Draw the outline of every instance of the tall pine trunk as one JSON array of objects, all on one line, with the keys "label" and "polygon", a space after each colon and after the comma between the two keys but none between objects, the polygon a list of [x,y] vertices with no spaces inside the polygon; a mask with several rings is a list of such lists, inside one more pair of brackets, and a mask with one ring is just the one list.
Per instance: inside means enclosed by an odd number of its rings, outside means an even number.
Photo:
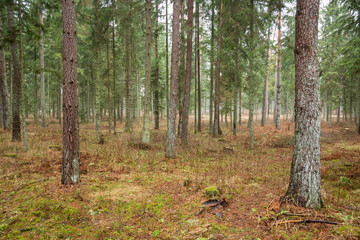
[{"label": "tall pine trunk", "polygon": [[277,85],[276,92],[277,90],[276,99],[276,127],[279,131],[280,129],[280,125],[281,105],[281,7],[279,8],[278,27],[278,33],[277,60],[277,71],[276,69],[277,75]]},{"label": "tall pine trunk", "polygon": [[133,46],[132,31],[133,31],[132,26],[132,15],[133,1],[131,0],[130,3],[129,18],[130,26],[128,30],[128,35],[126,38],[126,57],[127,61],[126,78],[126,114],[125,131],[127,132],[131,132],[131,134],[133,129],[132,102],[133,102],[132,95],[132,51]]},{"label": "tall pine trunk", "polygon": [[28,148],[27,136],[26,119],[25,99],[24,96],[24,88],[23,69],[23,61],[24,63],[23,56],[23,46],[22,29],[22,25],[21,6],[21,0],[18,0],[18,9],[19,29],[19,38],[20,52],[19,50],[20,58],[20,75],[21,89],[22,89],[21,93],[21,97],[22,117],[22,122],[23,138],[24,150],[26,151]]},{"label": "tall pine trunk", "polygon": [[0,15],[0,66],[0,95],[1,99],[0,100],[1,104],[2,120],[2,126],[4,130],[8,130],[9,128],[9,116],[10,118],[9,110],[9,106],[8,91],[6,75],[5,57],[4,46],[5,43],[3,38],[2,19],[1,13]]},{"label": "tall pine trunk", "polygon": [[181,9],[181,25],[180,46],[180,63],[178,76],[178,80],[179,84],[178,83],[179,112],[178,134],[179,138],[180,137],[182,136],[183,116],[184,101],[185,81],[185,57],[186,49],[185,45],[186,41],[185,35],[186,31],[185,20],[185,0],[182,0]]},{"label": "tall pine trunk", "polygon": [[[270,69],[272,56],[272,45],[271,43],[268,52],[268,58],[267,73],[264,82],[263,98],[262,115],[261,125],[262,127],[265,126],[266,119],[267,117],[267,113],[269,106],[269,97],[268,90],[269,86],[268,85],[270,73]],[[272,39],[272,43],[274,41],[276,30],[276,25],[275,25]],[[270,38],[270,35],[269,36]]]},{"label": "tall pine trunk", "polygon": [[214,117],[213,136],[216,136],[214,137],[221,135],[222,133],[220,126],[219,115],[220,117],[220,97],[221,71],[221,40],[222,36],[220,30],[221,32],[222,19],[223,3],[222,1],[220,2],[219,17],[218,37],[217,42],[217,55],[216,70],[215,91],[215,96],[214,113]]},{"label": "tall pine trunk", "polygon": [[184,101],[183,116],[182,133],[181,137],[182,141],[182,144],[187,145],[188,143],[188,136],[189,120],[190,94],[191,86],[192,64],[192,47],[193,25],[193,0],[189,0],[188,3],[188,22],[187,43],[186,64],[186,75],[185,84]]},{"label": "tall pine trunk", "polygon": [[214,90],[213,91],[214,83],[214,72],[213,68],[214,64],[214,41],[215,35],[214,30],[215,6],[215,2],[216,1],[212,0],[211,4],[212,8],[211,23],[211,44],[210,63],[210,89],[209,108],[209,131],[212,135],[213,131],[213,106],[214,98],[213,94]]},{"label": "tall pine trunk", "polygon": [[7,3],[8,17],[9,37],[12,59],[13,70],[12,87],[12,92],[13,96],[12,101],[12,112],[13,118],[12,125],[13,123],[12,130],[12,141],[21,141],[21,136],[20,115],[21,91],[22,91],[21,86],[21,80],[19,64],[18,55],[18,50],[16,40],[16,33],[17,33],[14,21],[14,16],[13,7],[14,3],[13,0],[8,0]]},{"label": "tall pine trunk", "polygon": [[180,4],[180,0],[173,0],[173,7],[172,42],[171,68],[170,93],[169,116],[167,133],[166,148],[166,157],[172,158],[176,158],[176,149],[175,145],[176,133],[176,113],[177,91],[178,68],[179,50],[179,24]]},{"label": "tall pine trunk", "polygon": [[[254,60],[253,54],[250,54],[249,61],[249,89],[249,116],[248,125],[250,129],[250,149],[254,148],[254,125],[253,121],[254,105],[255,89],[253,68]],[[254,13],[255,9],[254,8],[254,0],[250,0],[251,13],[250,14],[250,50],[252,53],[254,46]]]},{"label": "tall pine trunk", "polygon": [[80,164],[79,141],[78,110],[77,83],[77,60],[76,31],[75,6],[75,0],[73,1],[62,0],[63,18],[63,149],[62,172],[62,177],[61,182],[65,185],[78,183],[80,180]]},{"label": "tall pine trunk", "polygon": [[197,121],[198,121],[197,126],[197,131],[200,132],[201,132],[201,64],[200,45],[200,30],[201,32],[200,25],[200,18],[199,5],[199,1],[197,1],[196,4],[196,12],[197,16],[196,18],[197,32],[196,36],[197,46],[196,53],[198,57],[197,58],[197,89],[198,109],[197,107],[198,113],[197,111],[198,116]]},{"label": "tall pine trunk", "polygon": [[145,70],[145,90],[144,119],[144,123],[142,137],[142,142],[145,143],[150,143],[150,100],[151,96],[150,95],[151,73],[151,6],[151,0],[146,0],[146,44],[145,49],[146,47],[145,65],[146,63]]},{"label": "tall pine trunk", "polygon": [[46,112],[45,107],[45,88],[44,69],[44,48],[43,29],[43,11],[41,6],[39,12],[40,30],[40,76],[40,82],[41,94],[40,98],[41,104],[41,126],[44,127],[46,126],[45,113]]},{"label": "tall pine trunk", "polygon": [[159,63],[158,44],[158,32],[159,28],[158,23],[158,4],[156,0],[156,4],[155,23],[154,39],[155,41],[155,70],[154,89],[154,106],[155,120],[155,124],[154,129],[159,129],[159,121],[160,111],[159,88]]},{"label": "tall pine trunk", "polygon": [[318,32],[319,4],[319,0],[298,0],[295,21],[295,47],[294,51],[295,55],[295,122],[294,149],[291,169],[289,186],[285,198],[287,200],[298,206],[303,207],[317,209],[323,206],[320,189],[321,180],[320,153],[321,112],[320,89],[320,82],[318,70],[318,58],[317,54]]}]

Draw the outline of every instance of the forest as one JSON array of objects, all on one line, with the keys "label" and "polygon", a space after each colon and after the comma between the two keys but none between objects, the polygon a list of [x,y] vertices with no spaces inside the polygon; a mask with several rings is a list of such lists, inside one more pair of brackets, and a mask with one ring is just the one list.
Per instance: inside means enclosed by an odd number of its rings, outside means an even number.
[{"label": "forest", "polygon": [[27,0],[0,0],[0,239],[191,239],[204,240],[241,239],[360,239],[360,0],[354,0]]}]

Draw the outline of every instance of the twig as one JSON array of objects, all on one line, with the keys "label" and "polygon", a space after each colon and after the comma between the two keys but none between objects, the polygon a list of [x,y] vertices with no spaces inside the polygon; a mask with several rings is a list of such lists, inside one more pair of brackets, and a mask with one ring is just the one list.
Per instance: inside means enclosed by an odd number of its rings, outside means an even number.
[{"label": "twig", "polygon": [[276,223],[279,224],[296,223],[322,223],[334,225],[348,225],[358,227],[360,227],[360,225],[353,224],[349,224],[336,222],[324,220],[308,219],[304,219],[306,220],[290,220],[282,222]]}]

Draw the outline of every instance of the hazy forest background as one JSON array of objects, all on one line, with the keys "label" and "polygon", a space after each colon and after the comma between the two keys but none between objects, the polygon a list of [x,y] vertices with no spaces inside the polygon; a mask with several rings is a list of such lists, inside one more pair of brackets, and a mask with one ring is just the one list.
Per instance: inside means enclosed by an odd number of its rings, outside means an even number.
[{"label": "hazy forest background", "polygon": [[43,0],[0,0],[0,239],[333,239],[360,239],[360,0],[293,0],[72,0],[55,1]]}]

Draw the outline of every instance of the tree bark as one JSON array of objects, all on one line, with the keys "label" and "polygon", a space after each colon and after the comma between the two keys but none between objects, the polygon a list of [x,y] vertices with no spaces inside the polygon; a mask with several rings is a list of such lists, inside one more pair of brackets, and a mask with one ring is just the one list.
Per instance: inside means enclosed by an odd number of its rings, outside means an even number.
[{"label": "tree bark", "polygon": [[144,118],[144,123],[142,137],[142,142],[145,143],[150,143],[150,99],[151,95],[150,97],[151,71],[151,6],[151,0],[146,0],[146,52],[145,65],[146,63],[145,70],[145,85]]},{"label": "tree bark", "polygon": [[6,75],[5,56],[4,48],[5,44],[4,37],[3,38],[2,20],[1,13],[0,16],[0,66],[0,94],[1,100],[0,98],[2,110],[1,108],[2,114],[2,126],[4,130],[8,130],[9,128],[9,116],[10,118],[9,110],[9,106],[8,91]]},{"label": "tree bark", "polygon": [[41,101],[41,126],[44,127],[46,126],[45,114],[46,110],[45,109],[46,105],[45,104],[45,88],[44,69],[44,48],[43,29],[43,13],[42,6],[40,6],[39,14],[40,28],[40,39],[39,43],[40,47],[40,73]]},{"label": "tree bark", "polygon": [[237,124],[238,108],[239,90],[239,58],[238,51],[236,52],[235,61],[235,80],[234,78],[235,86],[234,95],[234,99],[233,124],[232,122],[233,135],[236,136],[237,132]]},{"label": "tree bark", "polygon": [[168,128],[169,112],[169,79],[168,54],[169,50],[167,49],[169,48],[168,45],[169,45],[168,42],[168,0],[165,1],[166,13],[166,24],[165,28],[166,34],[165,32],[166,42],[166,92],[166,108],[167,116],[166,114],[167,120],[167,126]]},{"label": "tree bark", "polygon": [[116,100],[117,100],[116,95],[116,55],[115,40],[115,36],[116,14],[116,8],[115,1],[117,0],[112,0],[112,4],[114,17],[113,22],[113,26],[112,31],[113,29],[112,36],[112,45],[113,63],[113,125],[113,132],[115,136],[116,134],[116,105],[117,107]]},{"label": "tree bark", "polygon": [[154,106],[155,120],[155,124],[154,129],[159,129],[159,124],[160,108],[159,103],[160,105],[159,96],[159,63],[158,44],[158,28],[159,30],[158,21],[158,4],[156,0],[156,2],[155,29],[154,33],[155,47],[155,70],[154,89]]},{"label": "tree bark", "polygon": [[107,56],[107,87],[108,93],[107,100],[108,116],[108,130],[109,134],[111,134],[111,130],[112,122],[111,124],[112,116],[112,105],[111,98],[110,81],[110,64],[109,47],[109,28],[107,31],[107,40],[106,44]]},{"label": "tree bark", "polygon": [[131,132],[132,134],[133,126],[132,105],[132,100],[133,102],[132,95],[132,50],[133,46],[132,31],[133,31],[132,26],[132,15],[133,1],[131,0],[130,3],[129,17],[130,25],[128,35],[126,38],[126,44],[127,52],[126,50],[127,60],[127,66],[126,75],[127,73],[126,80],[126,114],[125,131],[127,132]]},{"label": "tree bark", "polygon": [[22,117],[22,122],[23,138],[24,150],[27,151],[28,147],[27,137],[26,122],[26,113],[25,104],[24,91],[23,68],[23,46],[22,29],[22,25],[21,6],[21,0],[18,0],[18,9],[19,29],[19,38],[20,52],[19,50],[20,58],[20,77],[21,89],[22,89],[21,93],[21,97]]},{"label": "tree bark", "polygon": [[199,1],[197,1],[196,4],[196,9],[197,19],[196,17],[197,24],[196,22],[197,28],[197,35],[196,33],[197,43],[197,80],[198,84],[197,85],[197,89],[198,109],[198,113],[197,111],[198,116],[197,121],[198,121],[197,126],[197,131],[200,132],[201,132],[201,64],[200,45],[200,30],[201,32],[200,25],[200,18],[199,5]]},{"label": "tree bark", "polygon": [[[270,45],[268,52],[268,58],[267,73],[264,82],[263,101],[262,112],[262,116],[261,125],[262,127],[265,126],[265,125],[267,114],[268,107],[269,103],[268,98],[269,100],[268,87],[268,82],[270,74],[270,70],[272,55],[272,45]],[[275,25],[272,39],[272,43],[274,41],[276,30],[276,25]],[[270,38],[270,35],[269,36]]]},{"label": "tree bark", "polygon": [[62,177],[61,182],[65,185],[74,184],[80,182],[80,165],[79,142],[78,110],[77,85],[77,56],[76,35],[77,37],[76,29],[75,6],[75,0],[72,1],[62,0],[63,18],[63,114],[63,149],[62,172]]},{"label": "tree bark", "polygon": [[178,65],[179,51],[179,24],[180,4],[180,0],[173,0],[173,19],[172,44],[171,67],[170,93],[169,116],[168,127],[167,131],[166,152],[166,157],[172,158],[176,158],[176,148],[175,144],[176,132],[176,113],[177,91]]},{"label": "tree bark", "polygon": [[319,0],[298,0],[295,21],[295,47],[294,51],[295,55],[295,121],[294,150],[291,168],[289,187],[285,196],[285,199],[300,207],[313,208],[315,209],[323,207],[323,203],[320,191],[321,176],[320,165],[320,146],[321,118],[320,83],[318,69],[317,45],[318,41]]},{"label": "tree bark", "polygon": [[213,136],[216,136],[214,137],[221,135],[222,133],[220,126],[219,116],[220,114],[220,90],[221,78],[220,74],[221,70],[221,40],[222,36],[220,31],[222,23],[222,21],[223,1],[220,2],[219,17],[218,37],[217,42],[217,55],[216,70],[215,91],[215,102],[214,117]]},{"label": "tree bark", "polygon": [[187,145],[188,145],[188,138],[189,118],[190,94],[191,86],[192,64],[192,46],[193,24],[193,0],[189,0],[188,3],[188,21],[187,44],[186,65],[186,75],[185,84],[184,101],[183,116],[182,133],[181,137],[182,141],[182,144]]},{"label": "tree bark", "polygon": [[[249,89],[249,116],[248,125],[250,129],[250,148],[253,149],[254,147],[254,126],[253,121],[254,105],[255,89],[253,67],[254,57],[253,59],[253,54],[250,54],[249,61]],[[254,0],[250,0],[251,13],[250,14],[250,51],[252,52],[254,47],[254,43],[253,45],[254,39],[254,10],[255,12],[254,5]]]},{"label": "tree bark", "polygon": [[213,96],[214,78],[213,74],[214,58],[214,40],[215,36],[214,29],[215,8],[215,4],[214,0],[212,0],[211,4],[212,6],[211,25],[211,44],[210,63],[210,90],[209,109],[209,131],[212,135],[213,133],[213,101],[214,103]]},{"label": "tree bark", "polygon": [[96,138],[98,143],[102,142],[101,129],[101,124],[100,93],[100,64],[99,60],[100,50],[100,22],[99,18],[100,18],[99,14],[100,8],[99,4],[99,0],[94,0],[94,4],[95,30],[95,39],[94,37],[95,43],[95,67],[94,65],[95,79],[94,78],[95,84],[94,83],[95,92],[95,116],[96,134]]},{"label": "tree bark", "polygon": [[186,30],[185,21],[185,0],[182,0],[181,9],[181,25],[180,46],[180,52],[181,56],[180,56],[179,77],[178,75],[179,81],[178,87],[179,107],[179,115],[178,132],[178,136],[181,137],[182,135],[183,115],[184,101],[185,81],[185,55],[186,51],[185,42],[186,42],[185,35]]},{"label": "tree bark", "polygon": [[281,105],[281,7],[279,8],[278,27],[278,33],[277,60],[277,85],[276,92],[277,90],[276,99],[276,127],[279,131],[280,129],[280,125]]},{"label": "tree bark", "polygon": [[13,7],[14,3],[13,0],[7,0],[8,19],[9,33],[10,34],[9,38],[11,50],[13,70],[13,87],[12,91],[13,95],[12,110],[13,120],[12,125],[13,123],[12,132],[12,141],[21,141],[20,113],[21,91],[22,91],[21,86],[20,70],[19,68],[18,51],[16,41],[16,29],[14,21],[14,16]]}]

